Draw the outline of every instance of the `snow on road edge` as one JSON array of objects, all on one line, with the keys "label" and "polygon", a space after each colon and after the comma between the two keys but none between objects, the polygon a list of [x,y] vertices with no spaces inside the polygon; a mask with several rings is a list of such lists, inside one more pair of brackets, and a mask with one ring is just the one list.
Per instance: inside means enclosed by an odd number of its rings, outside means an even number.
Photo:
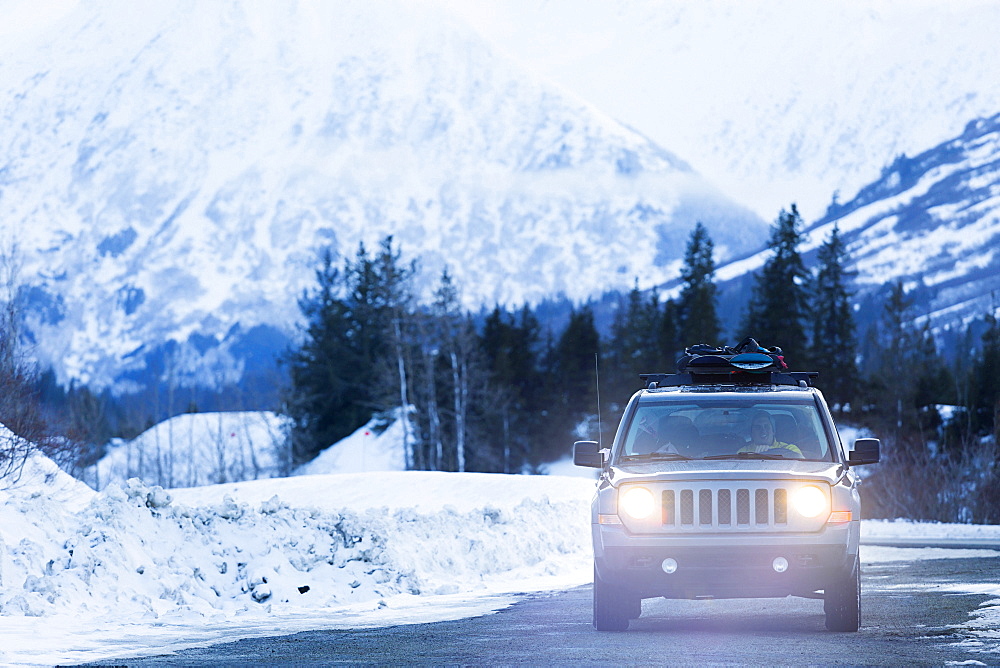
[{"label": "snow on road edge", "polygon": [[[59,498],[26,488],[0,494],[0,611],[6,623],[0,633],[0,663],[64,663],[162,651],[148,636],[158,637],[170,647],[217,641],[223,628],[226,639],[350,623],[375,626],[408,618],[423,621],[458,614],[479,614],[510,604],[512,592],[575,587],[590,580],[589,502],[593,481],[521,476],[452,475],[412,472],[347,476],[307,476],[279,482],[257,481],[249,489],[265,498],[246,502],[233,487],[203,488],[202,493],[223,492],[201,504],[187,505],[171,499],[171,493],[133,480],[122,487],[113,484],[76,511]],[[343,490],[367,488],[368,502],[333,508],[331,486]],[[394,499],[399,487],[407,491],[411,507],[374,506],[372,499]],[[272,491],[283,487],[298,494],[300,503],[290,504]],[[110,643],[94,645],[95,629],[105,629]],[[164,628],[176,629],[176,639],[162,638]],[[442,493],[449,479],[455,483],[451,494]]]},{"label": "snow on road edge", "polygon": [[[32,463],[19,487],[0,491],[0,592],[0,662],[7,664],[56,664],[146,655],[252,636],[283,634],[310,629],[359,627],[437,621],[487,613],[513,603],[520,592],[563,589],[590,583],[591,550],[588,519],[594,480],[569,477],[397,472],[314,475],[167,491],[134,481],[95,494],[41,459]],[[862,524],[864,537],[1000,538],[1000,527],[868,520]],[[865,563],[973,556],[971,551],[865,547],[861,551]],[[994,634],[1000,620],[1000,601],[988,601],[965,625],[984,651],[1000,650]],[[1000,551],[976,552],[974,556],[998,556]],[[971,585],[955,585],[957,592],[976,588]]]}]

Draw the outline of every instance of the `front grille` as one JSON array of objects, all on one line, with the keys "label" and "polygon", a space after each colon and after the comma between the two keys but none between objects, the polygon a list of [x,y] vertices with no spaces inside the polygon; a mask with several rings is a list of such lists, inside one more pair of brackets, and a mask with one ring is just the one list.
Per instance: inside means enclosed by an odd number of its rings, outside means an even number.
[{"label": "front grille", "polygon": [[703,489],[699,491],[699,525],[711,525],[713,522],[713,495],[711,490]]},{"label": "front grille", "polygon": [[731,524],[732,513],[731,494],[730,489],[721,489],[718,493],[718,521],[720,525],[727,525]]},{"label": "front grille", "polygon": [[745,489],[737,489],[737,524],[744,525],[749,525],[749,521],[751,508],[749,490]]},{"label": "front grille", "polygon": [[750,485],[735,487],[735,489],[712,486],[678,485],[671,489],[662,490],[662,527],[667,530],[698,531],[778,530],[787,528],[788,516],[787,500],[789,491],[783,487]]},{"label": "front grille", "polygon": [[681,511],[680,516],[682,525],[689,525],[693,524],[694,505],[693,498],[693,494],[692,490],[681,490]]},{"label": "front grille", "polygon": [[768,524],[769,515],[768,490],[764,489],[759,489],[755,491],[755,520],[757,525],[764,525]]},{"label": "front grille", "polygon": [[787,490],[783,488],[774,490],[774,520],[775,524],[787,524]]}]

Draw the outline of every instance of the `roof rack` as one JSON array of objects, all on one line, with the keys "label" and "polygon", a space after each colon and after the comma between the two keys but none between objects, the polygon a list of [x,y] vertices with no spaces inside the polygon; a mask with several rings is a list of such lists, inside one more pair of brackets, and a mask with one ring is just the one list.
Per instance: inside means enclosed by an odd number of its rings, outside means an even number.
[{"label": "roof rack", "polygon": [[705,369],[697,373],[679,373],[671,374],[663,373],[639,374],[646,388],[653,389],[660,387],[672,387],[688,385],[775,385],[812,386],[812,380],[820,374],[816,371],[796,372],[775,372],[753,373],[723,368],[714,369]]}]

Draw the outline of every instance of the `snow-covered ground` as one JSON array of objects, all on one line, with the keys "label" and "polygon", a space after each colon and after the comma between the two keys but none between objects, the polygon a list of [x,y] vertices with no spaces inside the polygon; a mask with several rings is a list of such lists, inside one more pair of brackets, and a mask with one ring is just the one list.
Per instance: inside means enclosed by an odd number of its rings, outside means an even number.
[{"label": "snow-covered ground", "polygon": [[327,448],[311,461],[301,466],[295,471],[295,475],[309,475],[329,473],[356,473],[374,471],[405,471],[405,457],[401,444],[403,440],[403,421],[396,419],[385,427],[379,424],[379,420],[374,419],[350,435]]},{"label": "snow-covered ground", "polygon": [[0,615],[0,664],[55,664],[138,655],[248,636],[275,634],[313,628],[386,625],[484,614],[515,602],[517,592],[570,588],[590,581],[588,507],[593,482],[584,478],[402,472],[314,475],[166,491],[134,481],[95,492],[68,477],[45,460],[36,460],[22,483],[0,493]]},{"label": "snow-covered ground", "polygon": [[112,483],[123,484],[132,477],[166,487],[187,487],[249,479],[278,477],[287,474],[290,467],[290,453],[285,445],[288,427],[287,418],[268,411],[255,412],[218,412],[181,414],[153,426],[131,441],[114,440],[106,455],[95,465],[84,471],[83,480],[96,489],[102,489]]},{"label": "snow-covered ground", "polygon": [[[169,490],[132,481],[96,492],[61,472],[48,459],[33,459],[19,483],[0,492],[0,664],[50,664],[126,658],[248,637],[291,633],[306,629],[364,627],[426,622],[486,614],[515,603],[523,592],[567,589],[591,582],[589,503],[595,481],[578,475],[514,476],[494,474],[388,471],[325,473]],[[1000,527],[923,524],[908,522],[864,522],[865,541],[907,536],[972,537],[1000,545]],[[999,550],[911,549],[865,546],[861,556],[866,563],[979,555],[1000,557]],[[1000,587],[967,589],[996,596],[967,623],[989,649],[1000,650],[1000,643],[989,634],[1000,625]],[[371,462],[386,454],[392,431],[384,438],[362,431],[352,438],[369,440]]]},{"label": "snow-covered ground", "polygon": [[406,469],[403,448],[403,422],[392,418],[387,426],[381,418],[375,418],[348,436],[324,450],[313,460],[293,470],[287,436],[290,429],[288,418],[268,411],[257,412],[221,412],[182,414],[168,419],[152,427],[130,441],[112,440],[105,457],[83,472],[82,479],[93,488],[100,490],[113,483],[124,485],[130,478],[138,477],[148,484],[170,488],[189,487],[292,475],[311,475],[327,473],[355,473],[373,471],[401,471]]}]

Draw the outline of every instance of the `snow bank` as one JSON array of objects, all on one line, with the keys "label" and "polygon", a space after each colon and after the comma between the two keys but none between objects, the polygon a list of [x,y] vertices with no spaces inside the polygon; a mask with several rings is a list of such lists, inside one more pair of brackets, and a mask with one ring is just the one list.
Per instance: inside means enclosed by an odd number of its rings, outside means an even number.
[{"label": "snow bank", "polygon": [[953,523],[921,522],[903,519],[895,520],[865,520],[862,524],[862,539],[869,538],[894,538],[951,539],[974,542],[981,541],[995,541],[1000,549],[1000,525],[982,525]]},{"label": "snow bank", "polygon": [[258,504],[276,494],[291,505],[320,508],[325,510],[383,508],[388,511],[410,509],[425,513],[433,513],[444,510],[464,513],[488,506],[509,510],[524,500],[541,501],[586,501],[588,505],[585,520],[589,521],[589,501],[595,489],[595,481],[561,476],[529,476],[497,474],[402,471],[388,471],[376,473],[334,474],[243,482],[197,488],[171,490],[178,502],[193,505],[211,505],[219,503],[227,496],[241,503]]},{"label": "snow bank", "polygon": [[[61,470],[53,461],[36,451],[26,461],[19,475],[14,479],[0,477],[0,506],[16,499],[30,499],[43,498],[59,504],[68,510],[77,510],[83,507],[94,498],[95,493],[90,487]],[[0,425],[0,439],[3,432],[10,433],[5,426]],[[15,518],[4,515],[4,525]]]},{"label": "snow bank", "polygon": [[37,616],[84,611],[94,614],[150,619],[181,611],[203,614],[246,612],[261,603],[328,608],[400,594],[447,593],[480,588],[484,579],[570,554],[585,555],[589,549],[585,495],[577,503],[524,499],[510,509],[487,505],[472,511],[448,509],[428,514],[402,509],[389,512],[379,509],[333,511],[289,506],[277,496],[258,504],[237,503],[227,496],[218,505],[198,507],[172,504],[168,493],[133,480],[122,489],[114,484],[79,513],[60,512],[59,504],[30,498],[4,506],[4,511],[20,517],[42,516],[45,520],[28,530],[4,526],[4,582],[24,583],[23,590],[5,586],[0,601],[2,613]]},{"label": "snow bank", "polygon": [[[196,487],[215,484],[275,478],[290,474],[294,476],[392,471],[405,471],[406,465],[403,444],[404,423],[397,418],[399,411],[395,411],[387,426],[384,418],[374,418],[353,433],[322,451],[313,460],[291,470],[286,435],[290,427],[287,418],[271,412],[243,412],[184,414],[167,420],[149,429],[134,440],[111,445],[106,456],[84,472],[82,478],[94,489],[103,489],[113,482],[122,485],[131,478],[138,478],[151,485],[159,485],[167,488]],[[542,466],[542,472],[549,475],[597,479],[597,471],[574,466],[570,457]]]},{"label": "snow bank", "polygon": [[112,483],[123,484],[130,478],[137,477],[150,484],[172,487],[198,486],[232,481],[275,477],[288,474],[290,467],[290,454],[286,446],[287,419],[272,412],[216,412],[178,415],[156,425],[132,440],[113,447],[99,462],[84,473],[83,479],[95,489],[103,489]]},{"label": "snow bank", "polygon": [[[223,625],[239,636],[289,631],[288,618],[310,619],[306,627],[321,628],[344,614],[367,611],[366,624],[378,624],[381,611],[414,601],[461,595],[465,598],[514,591],[572,587],[590,580],[589,502],[594,482],[572,478],[406,472],[381,474],[325,475],[168,491],[133,480],[95,494],[79,509],[48,493],[8,494],[0,501],[0,615],[12,622],[0,630],[0,663],[30,661],[56,663],[151,651],[145,638],[88,649],[95,628],[182,625],[188,645]],[[37,634],[48,634],[47,649],[38,655]]]}]

